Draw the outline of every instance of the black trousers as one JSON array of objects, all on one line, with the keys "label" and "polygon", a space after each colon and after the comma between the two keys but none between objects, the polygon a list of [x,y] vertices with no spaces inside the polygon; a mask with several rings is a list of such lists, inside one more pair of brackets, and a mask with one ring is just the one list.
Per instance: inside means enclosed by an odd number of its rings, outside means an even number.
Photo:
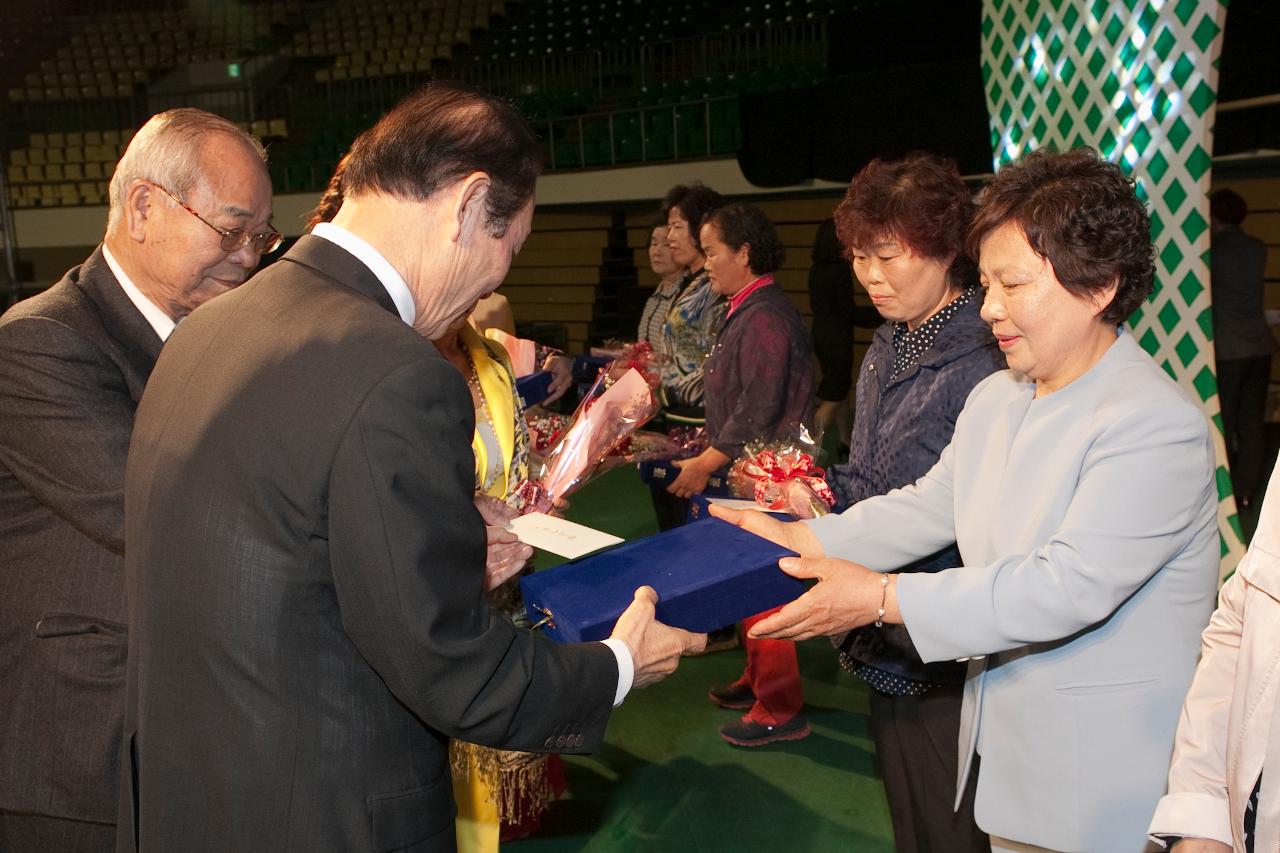
[{"label": "black trousers", "polygon": [[112,853],[115,849],[116,825],[58,818],[38,815],[0,811],[0,853]]},{"label": "black trousers", "polygon": [[1216,366],[1223,426],[1231,467],[1233,487],[1237,497],[1253,501],[1261,497],[1261,491],[1265,484],[1265,426],[1264,421],[1267,392],[1270,376],[1270,355],[1219,361]]},{"label": "black trousers", "polygon": [[[652,501],[659,530],[666,531],[682,526],[686,523],[689,509],[689,501],[667,492],[668,484],[651,484],[650,488]],[[665,433],[672,427],[686,425],[682,422],[666,420],[664,411],[648,423],[645,428],[654,431]],[[700,419],[705,417],[705,412],[701,408],[687,407],[673,407],[670,411],[688,418]]]},{"label": "black trousers", "polygon": [[973,813],[976,784],[977,755],[959,811],[954,810],[958,764],[958,736],[963,685],[939,685],[920,696],[888,696],[870,689],[870,729],[876,747],[878,768],[885,788],[898,853],[990,853],[989,835],[976,826]]}]

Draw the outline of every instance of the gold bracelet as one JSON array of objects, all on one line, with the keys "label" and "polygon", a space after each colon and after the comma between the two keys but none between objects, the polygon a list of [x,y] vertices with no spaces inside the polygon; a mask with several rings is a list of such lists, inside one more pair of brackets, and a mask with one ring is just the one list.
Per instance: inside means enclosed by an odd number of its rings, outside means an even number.
[{"label": "gold bracelet", "polygon": [[879,628],[883,627],[883,621],[886,613],[887,591],[887,587],[889,583],[889,578],[887,574],[881,574],[882,594],[882,598],[875,623],[875,627]]}]

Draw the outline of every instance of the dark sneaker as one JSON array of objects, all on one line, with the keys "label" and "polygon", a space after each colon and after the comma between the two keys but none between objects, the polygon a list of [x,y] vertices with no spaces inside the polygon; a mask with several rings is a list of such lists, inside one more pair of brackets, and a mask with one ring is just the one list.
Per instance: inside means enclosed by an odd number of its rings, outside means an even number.
[{"label": "dark sneaker", "polygon": [[739,646],[736,625],[732,625],[724,628],[714,630],[708,633],[708,638],[705,648],[699,652],[688,653],[688,656],[698,656],[732,649]]},{"label": "dark sneaker", "polygon": [[771,726],[753,721],[744,716],[741,720],[721,726],[719,732],[722,739],[733,745],[743,747],[757,747],[776,742],[801,740],[811,734],[811,728],[806,718],[799,714],[782,724]]},{"label": "dark sneaker", "polygon": [[756,698],[750,686],[745,683],[734,682],[730,684],[713,687],[708,694],[712,702],[722,708],[733,710],[748,710],[755,704]]}]

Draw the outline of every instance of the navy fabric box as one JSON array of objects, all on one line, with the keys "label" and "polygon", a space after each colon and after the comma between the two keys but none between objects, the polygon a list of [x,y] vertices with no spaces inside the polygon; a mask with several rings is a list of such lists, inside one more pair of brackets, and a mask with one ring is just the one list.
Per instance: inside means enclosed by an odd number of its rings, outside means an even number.
[{"label": "navy fabric box", "polygon": [[542,629],[557,642],[580,642],[608,638],[619,616],[632,601],[635,589],[646,584],[658,591],[657,618],[663,623],[703,634],[793,600],[805,591],[805,583],[779,570],[777,560],[796,553],[716,518],[705,519],[523,577],[520,583],[530,621],[537,623],[549,613],[553,621]]},{"label": "navy fabric box", "polygon": [[515,390],[525,408],[539,404],[549,396],[552,377],[551,371],[537,371],[524,377],[517,379],[515,383]]},{"label": "navy fabric box", "polygon": [[[692,495],[689,501],[689,506],[687,518],[690,522],[705,518],[711,517],[708,509],[711,503],[709,498],[715,496],[704,493]],[[754,507],[760,511],[785,521],[795,521],[794,517],[789,513],[777,511],[769,511],[759,506]]]},{"label": "navy fabric box", "polygon": [[[668,486],[678,477],[680,469],[674,465],[671,460],[648,460],[637,463],[642,481],[649,484]],[[732,497],[727,480],[727,468],[715,472],[709,477],[706,486],[701,494],[719,497]]]}]

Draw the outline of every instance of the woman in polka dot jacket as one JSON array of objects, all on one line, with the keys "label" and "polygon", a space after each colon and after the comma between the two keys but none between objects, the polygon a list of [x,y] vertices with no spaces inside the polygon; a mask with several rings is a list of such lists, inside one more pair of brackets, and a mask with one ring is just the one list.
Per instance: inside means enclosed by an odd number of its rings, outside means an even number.
[{"label": "woman in polka dot jacket", "polygon": [[[849,462],[832,470],[829,479],[843,506],[913,483],[933,466],[951,438],[957,416],[976,383],[1006,365],[988,325],[980,318],[976,271],[962,249],[972,212],[972,200],[952,161],[921,153],[898,161],[873,161],[856,176],[835,215],[837,230],[858,280],[886,322],[879,328],[863,361],[856,387],[855,417]],[[870,721],[899,851],[987,851],[988,838],[974,823],[972,785],[959,811],[952,810],[965,665],[952,662],[923,664],[903,625],[887,625],[853,630],[841,643],[841,664],[870,685]],[[954,545],[901,571],[930,571],[957,565],[959,558]]]}]

